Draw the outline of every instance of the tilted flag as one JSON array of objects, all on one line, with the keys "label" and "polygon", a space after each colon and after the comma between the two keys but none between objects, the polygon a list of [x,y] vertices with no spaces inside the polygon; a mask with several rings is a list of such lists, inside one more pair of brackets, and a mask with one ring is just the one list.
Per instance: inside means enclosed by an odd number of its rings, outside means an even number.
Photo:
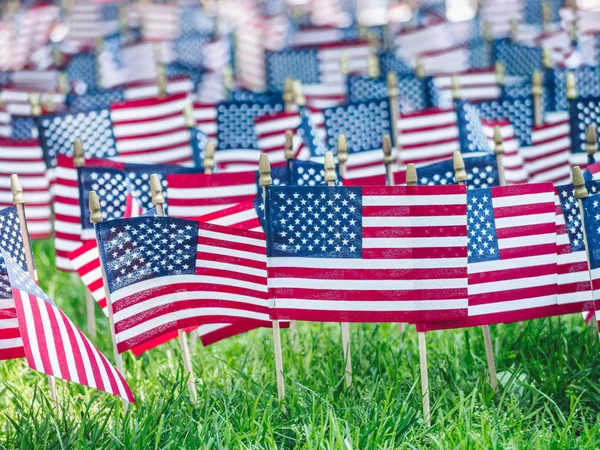
[{"label": "tilted flag", "polygon": [[550,183],[497,187],[467,191],[468,245],[468,293],[468,318],[452,324],[420,324],[421,330],[470,326],[521,321],[557,315],[558,280],[557,275],[557,249],[554,188]]},{"label": "tilted flag", "polygon": [[27,201],[27,224],[31,239],[46,239],[50,237],[51,231],[51,199],[49,181],[46,175],[46,167],[41,149],[37,140],[17,140],[0,138],[0,208],[6,208],[13,205],[13,196],[10,185],[10,175],[18,174],[25,193],[25,197]]},{"label": "tilted flag", "polygon": [[131,402],[135,402],[133,395],[123,376],[114,368],[106,358],[37,285],[25,271],[3,249],[2,256],[5,261],[14,298],[19,327],[28,365],[34,370],[76,383],[95,388],[120,397]]},{"label": "tilted flag", "polygon": [[[575,197],[573,184],[556,186],[556,194],[555,198],[556,206],[557,239],[558,253],[558,304],[560,313],[572,313],[593,310],[592,297],[583,232],[583,224],[581,218],[578,201]],[[597,181],[587,181],[585,186],[590,194],[598,194],[600,185]]]},{"label": "tilted flag", "polygon": [[587,245],[587,251],[589,255],[589,275],[591,282],[592,296],[594,303],[595,316],[600,331],[600,291],[599,282],[600,278],[599,271],[600,266],[599,247],[599,235],[600,223],[599,216],[600,207],[599,194],[586,196],[582,201],[585,226],[585,234]]},{"label": "tilted flag", "polygon": [[600,97],[600,67],[596,66],[585,66],[570,70],[562,68],[546,69],[544,72],[544,86],[545,92],[544,103],[546,111],[567,111],[569,104],[566,94],[566,78],[569,73],[574,74],[576,82],[578,96],[583,98],[594,97]]},{"label": "tilted flag", "polygon": [[[497,79],[495,71],[491,69],[480,69],[467,71],[455,74],[459,82],[461,95],[464,100],[473,101],[481,101],[495,99],[501,96],[502,91]],[[439,75],[432,78],[433,86],[438,90],[438,106],[445,108],[452,107],[453,103],[452,92],[452,77]]]},{"label": "tilted flag", "polygon": [[266,262],[264,234],[192,221],[165,217],[141,217],[104,222],[97,225],[97,234],[101,259],[106,271],[113,307],[116,339],[119,353],[174,330],[212,323],[242,323],[260,325],[268,320],[268,305],[266,279]]},{"label": "tilted flag", "polygon": [[[465,170],[467,174],[467,179],[465,182],[467,189],[486,188],[497,186],[499,185],[499,180],[497,163],[495,155],[485,155],[481,156],[469,156],[464,158]],[[456,184],[455,178],[455,172],[453,166],[453,160],[449,160],[418,167],[417,170],[417,183],[420,185],[447,185]]]},{"label": "tilted flag", "polygon": [[569,112],[570,130],[571,150],[570,161],[572,165],[578,165],[583,168],[589,164],[588,156],[585,150],[586,144],[586,133],[589,125],[594,125],[597,129],[600,125],[600,97],[591,97],[583,98],[579,97],[569,101]]},{"label": "tilted flag", "polygon": [[106,4],[95,2],[93,3],[78,3],[73,5],[69,10],[66,19],[66,24],[68,28],[68,32],[64,40],[70,44],[80,48],[88,47],[95,45],[97,39],[110,34],[117,33],[119,25],[119,13],[117,3]]},{"label": "tilted flag", "polygon": [[532,132],[532,143],[531,147],[525,147],[521,148],[521,153],[525,164],[525,168],[530,178],[530,182],[551,182],[555,184],[562,184],[567,183],[571,180],[570,159],[570,154],[571,146],[569,120],[566,117],[562,120],[533,127]]},{"label": "tilted flag", "polygon": [[72,155],[73,140],[80,138],[87,158],[108,158],[126,162],[174,164],[194,165],[194,151],[191,133],[186,125],[183,110],[188,101],[187,94],[183,93],[159,98],[129,101],[114,104],[109,108],[85,112],[44,115],[37,119],[41,145],[44,151],[47,164],[50,169],[56,167],[56,157],[60,154]]},{"label": "tilted flag", "polygon": [[[17,318],[15,303],[9,280],[8,271],[4,258],[0,258],[0,360],[4,360],[25,357],[25,352]],[[0,210],[0,243],[4,252],[10,256],[17,265],[26,271],[26,261],[17,209],[14,205]]]},{"label": "tilted flag", "polygon": [[437,321],[466,316],[467,300],[467,265],[466,190],[464,186],[428,186],[406,187],[272,187],[267,190],[266,211],[269,297],[273,302],[272,316],[276,319],[291,319],[314,321],[356,322]]}]

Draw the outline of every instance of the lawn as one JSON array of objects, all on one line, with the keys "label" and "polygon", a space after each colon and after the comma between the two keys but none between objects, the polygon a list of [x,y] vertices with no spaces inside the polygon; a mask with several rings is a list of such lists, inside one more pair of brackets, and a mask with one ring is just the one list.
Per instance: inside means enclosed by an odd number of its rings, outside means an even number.
[{"label": "lawn", "polygon": [[[288,330],[282,330],[286,399],[278,405],[271,329],[258,330],[204,348],[198,344],[191,350],[200,402],[193,406],[187,391],[177,342],[168,343],[138,358],[125,354],[125,375],[138,401],[124,414],[120,400],[104,393],[58,380],[58,407],[49,402],[46,378],[27,368],[23,360],[0,362],[0,407],[3,417],[0,429],[0,448],[87,449],[233,449],[284,448],[307,449],[485,448],[515,448],[564,449],[600,447],[600,344],[594,326],[585,326],[580,315],[490,327],[501,387],[497,394],[489,386],[482,335],[479,328],[427,333],[432,413],[432,428],[424,426],[421,407],[417,335],[413,326],[401,337],[395,324],[352,324],[351,329],[354,384],[350,391],[345,389],[339,324],[300,323],[298,351],[291,348]],[[36,242],[35,253],[41,286],[85,332],[84,289],[76,275],[55,272],[50,242]],[[97,309],[98,346],[112,361],[112,349],[106,320]]]}]

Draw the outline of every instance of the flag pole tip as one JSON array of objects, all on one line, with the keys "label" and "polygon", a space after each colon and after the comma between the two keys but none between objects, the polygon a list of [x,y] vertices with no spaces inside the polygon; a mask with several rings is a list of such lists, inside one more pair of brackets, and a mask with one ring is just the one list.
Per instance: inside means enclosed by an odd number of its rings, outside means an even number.
[{"label": "flag pole tip", "polygon": [[265,187],[271,186],[273,182],[271,175],[271,168],[268,156],[265,154],[261,154],[259,158],[259,185]]},{"label": "flag pole tip", "polygon": [[325,176],[324,178],[326,182],[333,182],[337,181],[337,176],[335,168],[335,164],[332,151],[328,151],[325,153],[324,162]]},{"label": "flag pole tip", "polygon": [[348,149],[347,140],[345,134],[340,134],[338,135],[337,144],[337,154],[338,162],[341,164],[346,163],[348,159]]},{"label": "flag pole tip", "polygon": [[150,175],[150,183],[152,198],[152,202],[155,206],[159,205],[163,205],[165,203],[165,199],[163,194],[162,185],[159,178],[158,174],[155,173]]},{"label": "flag pole tip", "polygon": [[103,221],[99,199],[97,194],[95,191],[91,191],[89,195],[89,201],[90,219],[91,223],[96,224],[100,223]]},{"label": "flag pole tip", "polygon": [[416,167],[414,163],[411,163],[407,165],[406,170],[406,182],[408,186],[415,186],[418,184]]},{"label": "flag pole tip", "polygon": [[13,195],[13,204],[17,205],[18,204],[25,204],[24,199],[23,190],[19,178],[17,174],[12,174],[10,177],[10,183],[11,191]]}]

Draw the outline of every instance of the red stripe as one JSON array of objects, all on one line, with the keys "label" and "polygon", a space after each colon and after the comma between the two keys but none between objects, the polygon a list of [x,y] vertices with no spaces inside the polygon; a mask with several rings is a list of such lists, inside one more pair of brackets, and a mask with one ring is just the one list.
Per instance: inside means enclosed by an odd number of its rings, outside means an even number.
[{"label": "red stripe", "polygon": [[90,381],[88,380],[86,372],[85,367],[75,334],[74,329],[69,325],[72,325],[69,319],[65,317],[63,313],[55,307],[55,312],[59,315],[66,329],[69,341],[70,346],[67,350],[72,354],[74,360],[77,374],[81,384],[90,385]]},{"label": "red stripe", "polygon": [[519,247],[507,249],[500,249],[500,258],[501,260],[531,256],[549,255],[556,254],[556,244],[541,244],[539,245],[534,245],[523,247]]},{"label": "red stripe", "polygon": [[73,380],[73,376],[70,372],[65,355],[66,355],[66,352],[72,353],[74,349],[70,348],[69,347],[67,342],[63,341],[62,333],[60,331],[56,314],[60,314],[52,305],[40,299],[38,301],[42,302],[49,320],[51,335],[52,333],[54,351],[60,370],[61,378],[69,380]]},{"label": "red stripe", "polygon": [[387,227],[371,227],[367,226],[363,227],[363,238],[422,238],[445,237],[467,236],[466,224],[465,226],[438,226],[440,227],[428,226],[398,227],[391,226]]},{"label": "red stripe", "polygon": [[95,359],[94,354],[95,349],[89,341],[83,334],[80,330],[76,329],[83,343],[84,350],[90,362],[90,368],[94,378],[94,383],[97,388],[106,391],[107,386],[105,386],[100,372],[100,368]]},{"label": "red stripe", "polygon": [[168,183],[169,188],[194,188],[207,187],[230,186],[249,184],[256,184],[255,171],[246,171],[242,172],[217,174],[171,174],[167,175]]},{"label": "red stripe", "polygon": [[367,206],[363,205],[362,212],[364,217],[428,217],[451,216],[466,216],[467,208],[466,204],[444,205],[421,205],[399,206]]},{"label": "red stripe", "polygon": [[377,249],[363,249],[363,259],[428,259],[432,258],[436,259],[443,258],[467,258],[467,246],[462,247],[449,247],[425,248]]},{"label": "red stripe", "polygon": [[243,195],[212,198],[181,199],[177,198],[171,193],[168,201],[170,206],[187,206],[191,207],[196,206],[225,205],[229,205],[233,203],[238,203],[250,201],[256,198],[257,194],[249,194]]},{"label": "red stripe", "polygon": [[[198,223],[199,229],[211,231],[220,233],[226,235],[248,237],[246,238],[256,239],[264,242],[265,238],[265,232],[260,232],[248,230],[236,229],[232,229],[231,227],[214,224],[206,223]],[[264,246],[262,250],[257,253],[266,254],[266,250]],[[232,243],[234,242],[229,242],[230,245],[239,245]],[[251,246],[256,250],[255,246]]]},{"label": "red stripe", "polygon": [[[526,288],[506,289],[501,291],[482,294],[473,294],[469,295],[469,306],[483,305],[495,303],[499,303],[516,300],[521,300],[534,299],[538,297],[556,295],[557,293],[557,284],[551,284],[542,286]],[[523,309],[523,307],[518,307],[519,309]]]},{"label": "red stripe", "polygon": [[214,261],[223,263],[259,269],[266,269],[266,261],[256,261],[239,257],[215,254],[216,253],[197,252],[196,257],[197,261],[207,262],[209,264]]},{"label": "red stripe", "polygon": [[405,311],[399,312],[359,311],[329,311],[305,309],[288,309],[279,308],[272,311],[272,315],[275,320],[294,320],[324,322],[406,322],[411,323],[424,322],[431,322],[457,320],[466,316],[466,309],[442,311]]},{"label": "red stripe", "polygon": [[466,194],[466,186],[462,185],[449,185],[447,186],[393,186],[381,187],[369,186],[363,188],[363,196],[440,196],[447,195]]},{"label": "red stripe", "polygon": [[555,213],[555,207],[553,202],[544,202],[542,203],[525,205],[521,205],[502,207],[494,207],[494,215],[496,219],[502,218],[524,216],[538,214]]},{"label": "red stripe", "polygon": [[478,273],[472,273],[468,275],[468,279],[469,285],[473,285],[482,284],[500,281],[518,280],[518,279],[542,276],[556,274],[556,264],[553,263],[549,264],[536,266],[501,270],[496,270]]},{"label": "red stripe", "polygon": [[448,279],[452,278],[459,279],[465,278],[466,272],[464,268],[452,268],[430,269],[414,268],[416,269],[333,269],[325,268],[275,267],[277,268],[270,267],[269,272],[269,278],[289,278],[316,279],[347,280],[415,280]]},{"label": "red stripe", "polygon": [[[41,312],[39,307],[37,298],[23,291],[17,291],[23,295],[22,301],[27,301],[31,308],[34,322],[32,330],[28,328],[26,323],[23,324],[25,333],[21,333],[23,337],[27,336],[29,338],[30,334],[32,334],[38,346],[39,352],[39,356],[42,362],[42,367],[36,367],[32,355],[30,365],[36,370],[41,371],[47,374],[54,374],[50,364],[49,356],[50,348],[44,333],[45,329],[41,319]],[[51,345],[53,354],[55,351],[56,345],[52,341]]]},{"label": "red stripe", "polygon": [[287,299],[320,300],[326,299],[333,301],[392,301],[397,302],[408,301],[431,300],[456,299],[467,298],[467,288],[424,289],[406,290],[344,290],[322,289],[298,288],[274,288],[270,287],[269,292],[270,296],[275,299]]},{"label": "red stripe", "polygon": [[[498,240],[519,237],[533,236],[545,234],[556,234],[556,226],[554,222],[549,222],[547,223],[529,225],[520,225],[512,227],[497,229],[496,232]],[[523,240],[524,245],[527,245],[527,241]]]}]

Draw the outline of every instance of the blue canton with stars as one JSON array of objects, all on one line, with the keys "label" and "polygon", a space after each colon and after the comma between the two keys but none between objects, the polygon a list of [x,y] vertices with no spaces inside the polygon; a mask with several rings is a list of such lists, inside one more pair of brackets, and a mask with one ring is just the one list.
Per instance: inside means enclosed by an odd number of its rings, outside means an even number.
[{"label": "blue canton with stars", "polygon": [[11,124],[12,127],[11,136],[14,139],[20,140],[25,139],[25,140],[30,139],[37,137],[38,133],[35,124],[35,119],[32,117],[12,117]]},{"label": "blue canton with stars", "polygon": [[600,128],[600,97],[594,98],[579,98],[571,101],[570,109],[571,151],[574,153],[585,153],[585,148],[587,127],[591,124]]},{"label": "blue canton with stars", "polygon": [[513,44],[509,38],[496,40],[494,47],[494,61],[504,61],[507,75],[521,75],[530,77],[534,70],[542,67],[542,49],[540,48],[517,44]]},{"label": "blue canton with stars", "polygon": [[[273,182],[273,186],[316,186],[325,184],[325,177],[324,164],[312,161],[306,161],[293,159],[289,161],[284,165],[280,166],[272,167],[271,174]],[[255,171],[256,182],[258,191],[260,192],[259,179],[259,171]],[[336,166],[336,172],[339,180],[342,179]]]},{"label": "blue canton with stars", "polygon": [[531,132],[533,124],[533,101],[530,95],[523,97],[501,98],[475,104],[480,113],[481,117],[485,120],[508,120],[514,128],[515,136],[521,146],[532,146]]},{"label": "blue canton with stars", "polygon": [[339,134],[345,134],[348,145],[348,153],[352,154],[381,148],[383,135],[392,135],[392,125],[389,104],[388,100],[374,100],[323,109],[327,143],[329,148],[335,148]]},{"label": "blue canton with stars", "polygon": [[93,89],[97,87],[96,56],[94,53],[88,52],[78,54],[71,57],[67,66],[66,67],[66,72],[69,82],[83,82],[88,89]]},{"label": "blue canton with stars", "polygon": [[[20,267],[17,261],[10,256],[6,251],[1,250],[2,258],[5,262],[6,272],[7,270],[6,280],[9,284],[9,290],[13,288],[24,291],[41,299],[49,303],[54,304],[51,300],[34,281],[26,270]],[[2,286],[5,280],[2,277]],[[12,294],[8,298],[12,298]]]},{"label": "blue canton with stars", "polygon": [[569,104],[566,95],[566,78],[568,73],[571,72],[575,74],[578,98],[600,97],[600,67],[596,66],[583,66],[576,69],[570,70],[558,68],[550,70],[545,70],[544,75],[545,98],[547,105],[546,111],[567,111]]},{"label": "blue canton with stars", "polygon": [[474,263],[492,261],[500,259],[500,255],[496,231],[491,189],[476,189],[467,191],[467,229],[468,237],[467,241],[468,251],[468,263]]},{"label": "blue canton with stars", "polygon": [[160,277],[191,274],[195,274],[195,265],[198,235],[198,224],[194,221],[164,217],[140,217],[129,219],[122,219],[104,222],[97,225],[96,230],[100,254],[106,271],[108,284],[111,292],[142,281]]},{"label": "blue canton with stars", "polygon": [[267,190],[267,256],[274,257],[347,258],[362,258],[362,189],[358,187],[324,187],[274,187]]},{"label": "blue canton with stars", "polygon": [[217,104],[217,138],[219,150],[238,149],[259,149],[257,139],[254,130],[254,121],[255,117],[276,112],[281,112],[283,109],[283,104],[279,102],[271,103],[259,104],[251,102],[242,102],[230,101]]},{"label": "blue canton with stars", "polygon": [[327,150],[325,144],[319,135],[311,117],[310,111],[305,107],[300,107],[298,112],[301,120],[300,125],[298,128],[298,134],[302,138],[303,144],[309,149],[311,156],[324,156]]},{"label": "blue canton with stars", "polygon": [[[23,271],[27,269],[23,244],[20,228],[17,209],[14,205],[0,210],[0,248],[3,249],[3,253],[14,260]],[[0,258],[0,299],[12,298],[12,294],[8,274],[7,265],[4,258]]]},{"label": "blue canton with stars", "polygon": [[178,62],[176,63],[171,63],[166,65],[166,73],[168,78],[179,77],[184,75],[188,77],[192,83],[194,92],[196,91],[202,80],[204,73],[203,69],[184,64]]},{"label": "blue canton with stars", "polygon": [[413,71],[411,67],[397,57],[394,53],[388,52],[384,52],[379,54],[380,65],[380,69],[382,73],[386,74],[389,72],[395,72],[398,76],[405,75],[409,75],[414,76]]},{"label": "blue canton with stars", "polygon": [[304,84],[316,84],[320,82],[320,74],[318,56],[318,51],[315,47],[308,49],[291,49],[275,52],[266,52],[265,56],[267,83],[269,89],[282,90],[286,78],[290,76]]},{"label": "blue canton with stars", "polygon": [[205,45],[211,38],[211,34],[197,32],[195,33],[187,33],[179,37],[173,41],[173,50],[177,60],[180,62],[193,66],[198,67],[202,66],[203,60],[203,54],[202,50]]},{"label": "blue canton with stars", "polygon": [[[432,98],[432,94],[430,90],[436,87],[430,86],[427,79],[420,79],[413,76],[401,76],[398,81],[399,92],[398,101],[400,112],[406,112],[424,109],[431,106]],[[347,93],[349,102],[359,102],[367,100],[382,99],[388,99],[388,91],[386,77],[372,78],[365,76],[351,75],[347,77]]]},{"label": "blue canton with stars", "polygon": [[458,125],[461,153],[480,152],[489,152],[489,145],[488,140],[484,132],[481,121],[481,117],[476,107],[464,100],[455,101]]},{"label": "blue canton with stars", "polygon": [[103,109],[84,112],[55,114],[42,116],[36,119],[39,132],[40,144],[43,150],[46,163],[49,168],[56,167],[56,158],[58,154],[71,156],[73,151],[73,142],[77,137],[82,140],[84,150],[86,158],[107,158],[117,156],[116,143],[112,128],[109,109]]},{"label": "blue canton with stars", "polygon": [[121,101],[125,99],[124,89],[100,89],[98,90],[89,90],[85,93],[80,95],[73,94],[69,94],[67,100],[68,103],[72,112],[81,112],[96,110],[102,108],[106,109],[110,107],[112,103]]},{"label": "blue canton with stars", "polygon": [[585,228],[587,241],[589,249],[590,266],[591,270],[600,267],[600,195],[591,195],[583,199],[583,206],[585,217]]},{"label": "blue canton with stars", "polygon": [[[499,180],[497,167],[497,163],[495,155],[486,155],[482,156],[464,157],[465,169],[467,173],[467,179],[466,183],[467,189],[486,188],[499,186]],[[453,160],[448,160],[417,168],[417,177],[419,185],[447,185],[456,184],[454,176]]]},{"label": "blue canton with stars", "polygon": [[158,174],[162,186],[165,199],[164,211],[166,215],[167,209],[167,175],[174,173],[192,173],[196,169],[179,166],[161,165],[125,164],[123,170],[114,168],[92,167],[88,166],[77,169],[78,173],[82,227],[86,229],[94,228],[90,221],[89,200],[90,191],[97,191],[104,220],[123,219],[126,209],[127,194],[131,195],[138,203],[144,212],[153,208],[150,186],[150,174]]},{"label": "blue canton with stars", "polygon": [[[582,251],[585,250],[585,244],[583,238],[582,226],[578,202],[574,194],[574,188],[572,184],[556,186],[557,193],[560,201],[565,223],[565,225],[572,252]],[[600,181],[586,181],[586,187],[590,195],[596,194],[600,192]]]}]

